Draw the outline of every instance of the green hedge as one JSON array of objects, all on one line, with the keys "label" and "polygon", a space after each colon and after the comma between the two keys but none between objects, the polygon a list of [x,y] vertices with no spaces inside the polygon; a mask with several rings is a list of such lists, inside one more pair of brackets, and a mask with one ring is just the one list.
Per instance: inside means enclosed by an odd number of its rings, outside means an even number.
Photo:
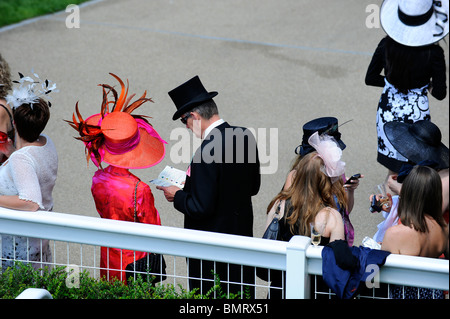
[{"label": "green hedge", "polygon": [[[150,282],[145,282],[140,276],[136,280],[130,279],[127,286],[120,280],[110,281],[92,278],[86,270],[80,273],[79,288],[67,286],[66,281],[68,274],[64,266],[53,267],[50,271],[47,267],[39,270],[34,270],[32,266],[28,264],[17,263],[15,267],[8,268],[4,272],[0,274],[0,299],[14,299],[27,288],[42,288],[48,290],[54,299],[201,299],[212,299],[215,294],[217,299],[222,299],[227,297],[222,291],[218,280],[215,286],[205,295],[198,294],[197,290],[189,291],[183,289],[181,285],[175,286],[171,284],[158,284],[154,285]],[[232,299],[241,297],[239,294],[229,296]]]},{"label": "green hedge", "polygon": [[11,24],[42,15],[58,12],[66,9],[67,5],[72,4],[78,4],[88,1],[86,0],[0,0],[0,27]]}]

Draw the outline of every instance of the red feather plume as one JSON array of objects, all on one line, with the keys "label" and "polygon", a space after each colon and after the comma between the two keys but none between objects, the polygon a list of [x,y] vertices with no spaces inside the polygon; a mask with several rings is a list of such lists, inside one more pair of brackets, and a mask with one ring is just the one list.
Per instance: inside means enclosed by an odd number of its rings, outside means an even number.
[{"label": "red feather plume", "polygon": [[[99,84],[102,88],[103,94],[100,114],[103,119],[109,112],[125,112],[130,114],[146,102],[153,102],[152,98],[146,98],[146,90],[140,98],[129,104],[131,100],[136,94],[133,94],[127,98],[128,92],[128,79],[126,89],[124,82],[119,77],[112,73],[108,73],[118,80],[121,86],[121,91],[119,96],[117,92],[112,86],[105,84]],[[104,142],[104,135],[99,125],[87,124],[79,112],[78,103],[77,101],[72,121],[65,120],[68,124],[78,132],[79,136],[74,138],[84,142],[86,146],[86,155],[88,163],[92,153],[101,167],[102,160],[99,150]],[[138,115],[131,115],[135,118],[139,118],[145,120],[148,124],[148,120],[144,119],[148,116]],[[111,93],[113,96],[113,100],[108,99]],[[110,111],[110,105],[112,106]]]}]

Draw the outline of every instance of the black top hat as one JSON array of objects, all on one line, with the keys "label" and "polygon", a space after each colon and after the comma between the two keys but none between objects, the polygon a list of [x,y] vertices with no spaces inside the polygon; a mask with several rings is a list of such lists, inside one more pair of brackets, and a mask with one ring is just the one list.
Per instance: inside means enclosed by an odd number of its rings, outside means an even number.
[{"label": "black top hat", "polygon": [[438,127],[433,123],[428,120],[421,120],[414,123],[407,123],[394,121],[386,123],[384,126],[384,130],[387,137],[390,142],[399,153],[415,164],[427,160],[433,160],[439,164],[438,169],[449,168],[449,149],[441,142],[442,134]]},{"label": "black top hat", "polygon": [[197,75],[191,79],[174,89],[169,92],[168,93],[175,105],[177,109],[173,116],[173,120],[177,120],[182,115],[192,110],[192,109],[206,101],[210,100],[218,94],[217,92],[207,92]]},{"label": "black top hat", "polygon": [[316,132],[320,134],[326,133],[328,135],[334,137],[339,146],[343,151],[346,147],[346,146],[341,139],[341,134],[338,130],[338,120],[334,117],[322,117],[310,121],[303,125],[303,133],[302,144],[295,149],[295,153],[299,155],[304,156],[311,152],[315,150],[308,142],[309,137]]}]

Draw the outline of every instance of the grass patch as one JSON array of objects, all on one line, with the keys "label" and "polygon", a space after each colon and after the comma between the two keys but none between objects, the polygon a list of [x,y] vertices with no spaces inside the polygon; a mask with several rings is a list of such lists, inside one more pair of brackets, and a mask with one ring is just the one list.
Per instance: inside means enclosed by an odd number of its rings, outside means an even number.
[{"label": "grass patch", "polygon": [[70,4],[78,4],[88,1],[86,0],[0,0],[0,27],[16,23],[31,18],[64,10]]},{"label": "grass patch", "polygon": [[[79,274],[79,283],[78,287],[68,287],[67,282],[68,278],[68,274],[64,266],[53,267],[52,269],[45,268],[40,270],[36,270],[29,264],[16,263],[15,267],[8,268],[2,272],[0,266],[0,299],[14,299],[27,288],[42,288],[48,290],[54,299],[214,299],[236,299],[240,298],[240,293],[227,296],[223,291],[221,287],[219,278],[216,277],[215,285],[204,295],[199,294],[196,289],[189,291],[184,289],[181,285],[175,286],[171,284],[155,284],[145,280],[139,275],[136,280],[130,278],[127,285],[118,280],[110,281],[92,278],[86,270]],[[244,297],[248,298],[249,294],[244,292]]]}]

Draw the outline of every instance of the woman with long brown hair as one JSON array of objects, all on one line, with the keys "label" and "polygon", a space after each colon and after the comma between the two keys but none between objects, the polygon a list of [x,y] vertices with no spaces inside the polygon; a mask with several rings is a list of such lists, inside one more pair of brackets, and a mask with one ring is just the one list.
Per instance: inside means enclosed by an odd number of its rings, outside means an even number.
[{"label": "woman with long brown hair", "polygon": [[[347,195],[343,186],[342,176],[345,171],[345,163],[340,160],[342,152],[334,138],[328,135],[315,132],[308,140],[309,144],[316,150],[306,155],[299,162],[290,187],[279,192],[268,206],[268,216],[272,215],[275,210],[279,211],[279,227],[278,240],[288,241],[295,235],[311,236],[311,223],[321,234],[320,245],[325,245],[332,241],[339,240],[345,240],[345,232],[343,220],[340,211],[347,209]],[[270,271],[271,287],[282,287],[284,279],[280,271]],[[280,290],[273,288],[270,292],[270,298],[282,298]]]},{"label": "woman with long brown hair", "polygon": [[[342,141],[339,129],[338,119],[334,117],[320,117],[307,122],[303,126],[303,134],[301,144],[296,147],[295,152],[297,155],[292,165],[284,185],[284,190],[288,190],[293,183],[294,179],[298,172],[301,160],[308,154],[316,150],[308,143],[309,139],[316,131],[320,135],[326,134],[334,139],[338,147],[343,151],[346,147],[345,143]],[[350,214],[354,205],[354,192],[359,184],[359,179],[353,179],[346,182],[343,186],[347,199],[345,207],[338,207],[344,224],[345,238],[349,246],[352,246],[354,241],[354,228],[350,219]],[[347,180],[344,174],[343,174],[340,179]],[[361,179],[365,175],[360,175]],[[341,193],[342,189],[338,192]]]},{"label": "woman with long brown hair", "polygon": [[339,178],[333,182],[332,178],[328,176],[323,172],[324,162],[318,153],[314,151],[303,158],[300,162],[291,187],[286,190],[282,190],[271,202],[268,207],[268,213],[279,204],[283,215],[280,220],[280,240],[289,241],[293,235],[301,235],[310,236],[310,223],[315,223],[318,229],[323,229],[322,237],[323,243],[337,239],[344,239],[344,231],[342,217],[338,209],[346,209],[347,201],[342,179]]}]

